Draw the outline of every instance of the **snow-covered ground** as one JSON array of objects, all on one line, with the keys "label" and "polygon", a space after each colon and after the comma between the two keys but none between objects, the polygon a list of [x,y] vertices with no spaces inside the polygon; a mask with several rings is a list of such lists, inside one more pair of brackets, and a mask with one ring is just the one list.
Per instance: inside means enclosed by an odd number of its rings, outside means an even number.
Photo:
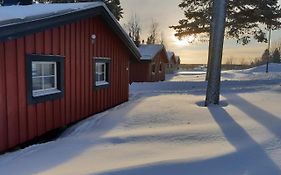
[{"label": "snow-covered ground", "polygon": [[11,175],[49,174],[54,175],[150,175],[275,175],[281,175],[281,110],[280,106],[281,98],[281,65],[271,65],[272,73],[268,74],[262,73],[263,67],[240,71],[231,71],[223,72],[222,93],[221,99],[222,103],[218,106],[202,107],[205,95],[205,89],[204,74],[199,74],[180,72],[165,82],[153,83],[137,83],[130,86],[130,101],[79,123],[65,132],[58,140],[40,145],[35,145],[19,151],[0,156],[0,174]]}]

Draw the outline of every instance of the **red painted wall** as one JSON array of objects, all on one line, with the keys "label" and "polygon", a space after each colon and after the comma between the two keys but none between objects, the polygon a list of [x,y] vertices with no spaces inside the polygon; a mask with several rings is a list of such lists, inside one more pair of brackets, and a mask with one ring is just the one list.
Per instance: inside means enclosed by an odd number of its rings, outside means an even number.
[{"label": "red painted wall", "polygon": [[[153,61],[130,62],[130,82],[151,82],[164,81],[165,79],[165,72],[167,60],[166,52],[163,50],[157,54],[153,60]],[[155,64],[155,74],[152,73],[152,65]],[[160,73],[160,61],[162,64],[162,70]]]},{"label": "red painted wall", "polygon": [[[104,22],[101,18],[95,17],[72,23],[56,28],[50,29],[40,33],[36,33],[13,40],[0,42],[0,144],[0,151],[4,151],[19,144],[41,135],[53,129],[63,126],[105,110],[128,100],[128,84],[129,80],[128,73],[128,63],[131,56],[128,50],[118,37]],[[36,54],[59,55],[65,56],[65,70],[64,74],[65,82],[65,97],[60,99],[32,105],[27,104],[25,58],[25,54]],[[111,78],[110,87],[105,89],[93,89],[93,74],[92,57],[111,57],[111,62],[110,66]],[[91,43],[90,36],[95,33],[97,37],[95,44]]]},{"label": "red painted wall", "polygon": [[149,77],[150,66],[150,62],[141,62],[139,63],[135,62],[131,62],[130,65],[130,80],[131,84],[133,82],[143,82],[148,81]]}]

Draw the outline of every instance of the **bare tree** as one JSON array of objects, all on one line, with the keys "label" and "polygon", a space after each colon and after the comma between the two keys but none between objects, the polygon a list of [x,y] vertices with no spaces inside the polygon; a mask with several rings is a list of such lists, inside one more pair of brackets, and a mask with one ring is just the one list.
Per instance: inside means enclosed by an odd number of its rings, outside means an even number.
[{"label": "bare tree", "polygon": [[245,59],[246,58],[241,58],[240,61],[240,65],[244,66],[248,64],[247,63]]},{"label": "bare tree", "polygon": [[164,32],[161,32],[161,36],[160,43],[165,46],[166,46],[166,50],[167,49],[167,45],[166,38]]},{"label": "bare tree", "polygon": [[225,60],[225,64],[228,65],[233,65],[233,62],[234,58],[232,56],[230,57]]},{"label": "bare tree", "polygon": [[253,59],[250,64],[252,68],[253,67],[258,66],[263,64],[263,62],[261,58],[262,57],[257,57]]},{"label": "bare tree", "polygon": [[147,39],[147,44],[154,44],[158,43],[159,39],[159,25],[157,21],[152,20],[152,22],[150,28],[149,35]]},{"label": "bare tree", "polygon": [[126,28],[129,34],[129,35],[137,46],[139,46],[141,41],[140,37],[141,29],[140,21],[137,15],[138,14],[133,14],[135,15],[132,15],[129,21],[125,24],[125,28]]}]

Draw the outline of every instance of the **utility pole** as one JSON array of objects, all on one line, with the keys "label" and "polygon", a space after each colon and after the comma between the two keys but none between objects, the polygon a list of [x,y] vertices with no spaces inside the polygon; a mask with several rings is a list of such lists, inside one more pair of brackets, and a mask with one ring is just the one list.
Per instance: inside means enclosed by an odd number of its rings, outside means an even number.
[{"label": "utility pole", "polygon": [[210,104],[219,104],[220,91],[221,69],[222,56],[224,39],[225,26],[226,10],[227,0],[214,0],[213,5],[213,13],[212,17],[213,25],[211,25],[213,29],[211,29],[212,33],[210,37],[212,45],[211,46],[209,51],[211,55],[210,69],[209,72],[208,85],[207,89],[206,96],[205,106],[208,106]]},{"label": "utility pole", "polygon": [[268,50],[269,54],[267,59],[266,68],[266,73],[270,72],[269,71],[269,66],[270,52],[271,42],[271,38],[272,30],[270,25],[269,29],[268,44]]}]

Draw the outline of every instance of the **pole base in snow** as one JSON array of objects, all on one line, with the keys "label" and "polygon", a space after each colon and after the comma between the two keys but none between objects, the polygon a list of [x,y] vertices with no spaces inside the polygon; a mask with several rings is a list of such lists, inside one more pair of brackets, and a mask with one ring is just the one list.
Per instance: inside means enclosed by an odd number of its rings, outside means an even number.
[{"label": "pole base in snow", "polygon": [[216,101],[217,102],[209,101],[206,100],[205,103],[205,107],[209,106],[210,105],[220,105],[219,100],[218,102]]}]

